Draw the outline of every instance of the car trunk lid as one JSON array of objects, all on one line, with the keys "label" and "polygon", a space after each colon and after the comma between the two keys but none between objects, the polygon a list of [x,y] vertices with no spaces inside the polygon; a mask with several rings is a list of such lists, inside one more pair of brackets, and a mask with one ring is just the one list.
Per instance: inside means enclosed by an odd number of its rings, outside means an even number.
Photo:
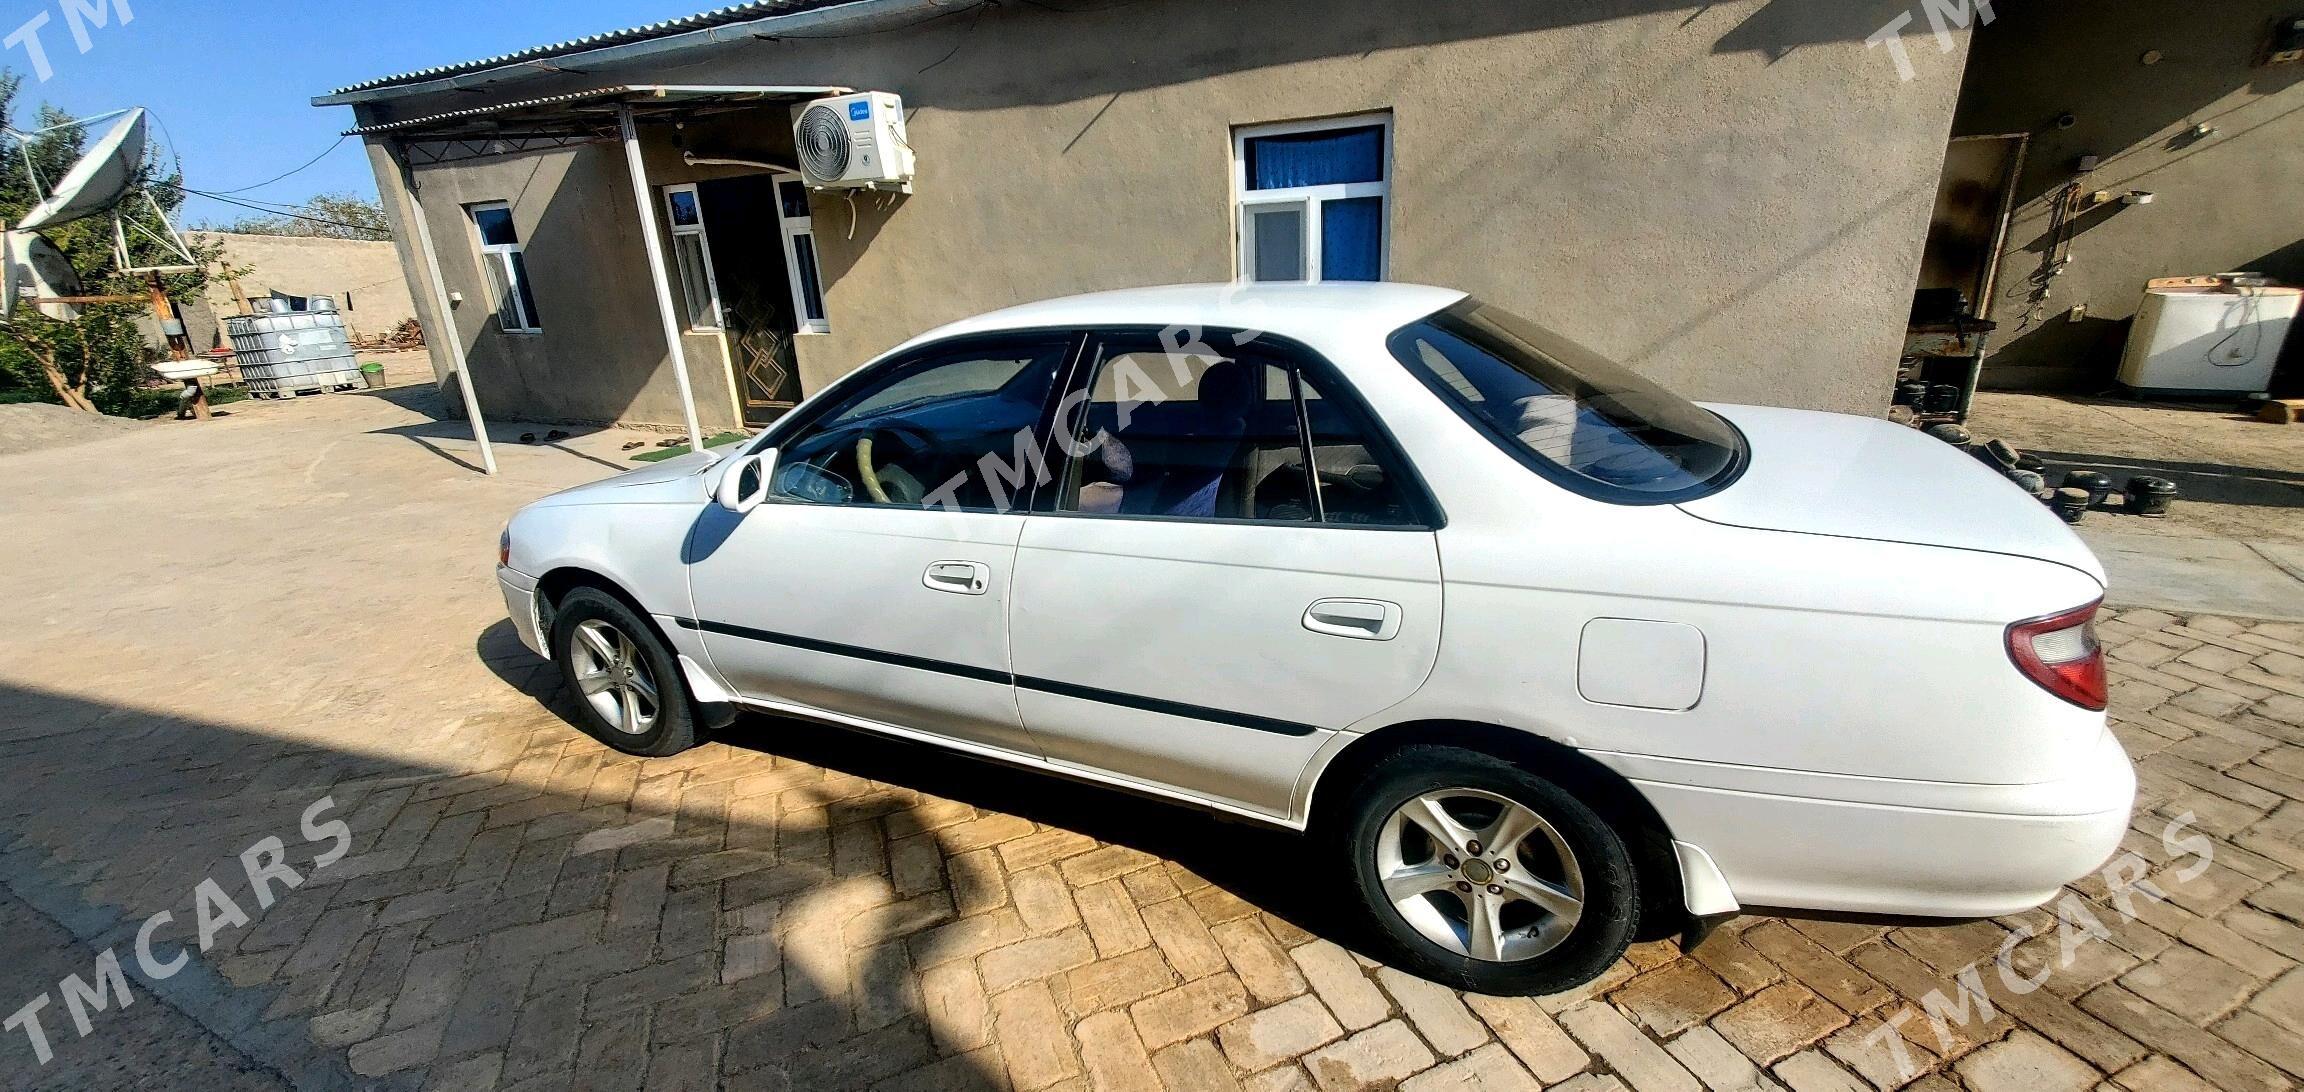
[{"label": "car trunk lid", "polygon": [[1727,489],[1679,507],[1700,519],[1732,526],[1980,551],[2033,558],[2074,568],[2104,584],[2103,566],[2072,529],[2026,492],[1974,457],[1918,431],[1880,419],[1782,408],[1708,405],[1743,431],[1750,447],[1748,468]]}]

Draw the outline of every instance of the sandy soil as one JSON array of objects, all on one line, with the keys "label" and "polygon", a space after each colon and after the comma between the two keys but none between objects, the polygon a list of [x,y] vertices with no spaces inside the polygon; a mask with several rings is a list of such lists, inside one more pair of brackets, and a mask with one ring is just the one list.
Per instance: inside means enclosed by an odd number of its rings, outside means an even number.
[{"label": "sandy soil", "polygon": [[90,414],[51,404],[29,403],[0,405],[0,456],[90,442],[151,427],[147,422]]}]

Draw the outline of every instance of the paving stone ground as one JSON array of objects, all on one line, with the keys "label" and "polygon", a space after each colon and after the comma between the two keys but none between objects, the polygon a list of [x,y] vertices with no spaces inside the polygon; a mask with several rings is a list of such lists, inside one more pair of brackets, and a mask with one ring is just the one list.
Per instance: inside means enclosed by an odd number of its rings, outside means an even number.
[{"label": "paving stone ground", "polygon": [[[625,434],[580,435],[558,449],[506,446],[503,476],[484,480],[452,462],[468,448],[412,394],[245,407],[228,419],[0,460],[1,592],[12,624],[0,629],[0,904],[79,950],[0,966],[0,1015],[47,995],[41,1017],[58,1059],[43,1070],[16,1029],[0,1035],[0,1079],[16,1088],[89,1072],[156,1087],[209,1084],[204,1064],[254,1086],[421,1088],[1120,1089],[1641,1089],[2271,1090],[2295,1086],[2304,1061],[2304,626],[2129,610],[2103,627],[2115,661],[2115,728],[2139,761],[2142,787],[2128,872],[2078,882],[2059,906],[1995,921],[1934,926],[1757,917],[1734,921],[1693,952],[1646,942],[1592,987],[1547,999],[1467,997],[1370,963],[1297,838],[882,741],[764,717],[675,760],[618,757],[568,727],[555,677],[511,638],[489,578],[497,527],[525,499],[608,472]],[[92,981],[107,947],[122,961],[132,1007],[84,1010],[81,1036],[61,976]],[[157,912],[156,963],[198,937],[206,902],[211,943],[165,979],[138,966],[137,930]],[[179,1051],[130,1049],[156,1014],[186,1040]],[[349,851],[322,866],[331,818],[349,826]]]}]

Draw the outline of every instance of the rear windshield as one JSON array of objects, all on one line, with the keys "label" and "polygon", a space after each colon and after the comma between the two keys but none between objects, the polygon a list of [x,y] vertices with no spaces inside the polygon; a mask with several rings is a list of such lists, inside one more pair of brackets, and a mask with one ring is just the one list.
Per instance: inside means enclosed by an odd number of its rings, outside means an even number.
[{"label": "rear windshield", "polygon": [[1402,364],[1508,452],[1541,473],[1585,495],[1620,503],[1670,503],[1693,499],[1722,487],[1742,468],[1743,437],[1721,417],[1540,326],[1471,299],[1397,331],[1388,344]]}]

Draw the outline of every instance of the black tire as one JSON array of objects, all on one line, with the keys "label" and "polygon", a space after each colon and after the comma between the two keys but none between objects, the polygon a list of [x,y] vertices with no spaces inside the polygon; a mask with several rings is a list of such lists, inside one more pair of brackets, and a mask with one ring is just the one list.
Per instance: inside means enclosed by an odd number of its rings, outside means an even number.
[{"label": "black tire", "polygon": [[[646,620],[623,601],[597,588],[583,587],[571,591],[557,604],[552,616],[550,647],[576,708],[579,726],[599,741],[620,752],[646,757],[669,757],[696,745],[696,721],[693,705],[676,658]],[[587,622],[602,623],[629,639],[656,693],[655,714],[647,731],[635,733],[621,730],[585,697],[579,677],[578,628]]]},{"label": "black tire", "polygon": [[[1361,907],[1387,951],[1378,954],[1396,967],[1456,988],[1500,996],[1542,995],[1571,989],[1600,977],[1624,954],[1640,925],[1642,900],[1638,874],[1623,837],[1591,807],[1566,790],[1518,766],[1478,752],[1452,747],[1424,745],[1407,747],[1381,760],[1354,789],[1339,832]],[[1492,793],[1529,809],[1557,832],[1574,857],[1584,891],[1582,912],[1566,936],[1548,951],[1514,962],[1492,962],[1444,947],[1419,932],[1385,894],[1378,863],[1378,846],[1392,814],[1422,795],[1452,789]],[[1531,906],[1517,913],[1537,913]]]}]

